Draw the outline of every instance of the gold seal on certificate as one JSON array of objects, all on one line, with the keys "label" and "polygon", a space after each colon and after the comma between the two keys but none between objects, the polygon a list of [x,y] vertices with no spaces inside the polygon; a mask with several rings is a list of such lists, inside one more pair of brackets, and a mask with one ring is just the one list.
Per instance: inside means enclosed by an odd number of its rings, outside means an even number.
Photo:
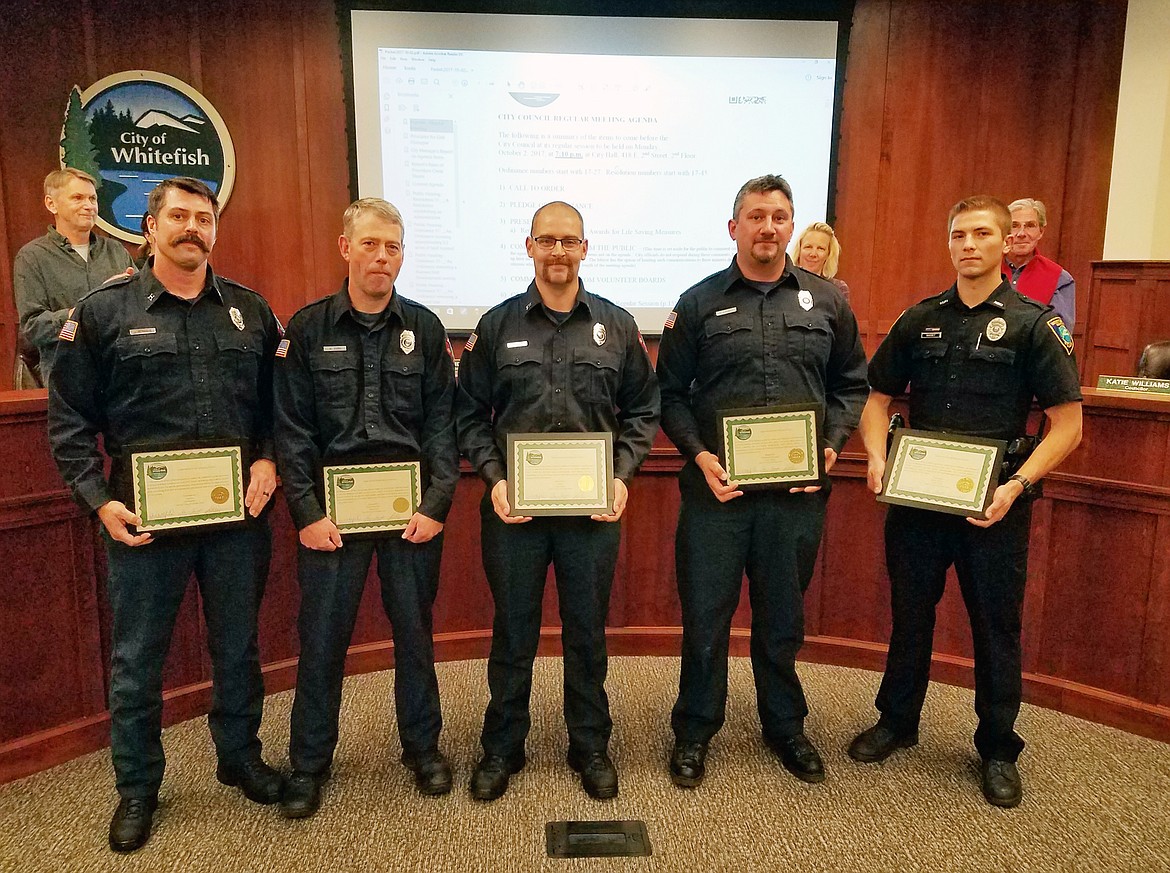
[{"label": "gold seal on certificate", "polygon": [[374,533],[406,529],[421,501],[421,464],[417,461],[402,462],[325,464],[323,468],[325,513],[343,534]]},{"label": "gold seal on certificate", "polygon": [[612,512],[613,483],[612,433],[558,433],[508,434],[507,457],[508,495],[512,516],[577,515],[608,514]]},{"label": "gold seal on certificate", "polygon": [[172,450],[132,451],[130,457],[134,510],[143,522],[136,528],[140,532],[155,532],[245,521],[242,446],[232,445]]},{"label": "gold seal on certificate", "polygon": [[895,432],[886,464],[882,493],[878,497],[879,501],[971,517],[982,518],[998,483],[1007,442],[910,429],[900,429]]},{"label": "gold seal on certificate", "polygon": [[719,411],[718,416],[721,439],[719,460],[728,474],[728,481],[739,487],[791,487],[820,484],[822,480],[821,452],[819,448],[822,413],[820,406],[788,405]]}]

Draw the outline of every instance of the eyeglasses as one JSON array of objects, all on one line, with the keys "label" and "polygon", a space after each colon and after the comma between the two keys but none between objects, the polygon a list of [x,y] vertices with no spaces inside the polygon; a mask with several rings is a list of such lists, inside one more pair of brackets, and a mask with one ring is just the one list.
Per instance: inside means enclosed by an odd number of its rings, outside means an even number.
[{"label": "eyeglasses", "polygon": [[541,249],[550,251],[555,248],[556,244],[560,243],[564,251],[569,252],[578,250],[584,242],[581,238],[573,237],[560,238],[551,236],[539,236],[533,240]]}]

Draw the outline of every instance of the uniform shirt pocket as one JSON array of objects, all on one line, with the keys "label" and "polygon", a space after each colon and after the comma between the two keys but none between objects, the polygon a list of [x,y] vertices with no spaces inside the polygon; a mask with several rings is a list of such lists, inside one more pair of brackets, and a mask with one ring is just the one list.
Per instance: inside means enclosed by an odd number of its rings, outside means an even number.
[{"label": "uniform shirt pocket", "polygon": [[963,375],[964,389],[972,393],[987,395],[1012,394],[1017,390],[1014,368],[1016,353],[1014,349],[997,346],[982,346],[971,350]]},{"label": "uniform shirt pocket", "polygon": [[249,332],[231,331],[216,334],[215,339],[219,358],[216,364],[229,370],[229,375],[233,374],[237,382],[241,381],[254,386],[258,378],[260,361],[263,348],[258,337]]},{"label": "uniform shirt pocket", "polygon": [[359,375],[360,371],[356,354],[352,352],[322,352],[311,353],[310,362],[316,401],[319,405],[330,408],[353,407],[357,405],[360,386]]},{"label": "uniform shirt pocket", "polygon": [[784,317],[789,345],[789,353],[792,357],[798,354],[805,365],[822,369],[827,365],[832,348],[833,334],[829,321],[825,315],[816,311],[798,313],[785,313]]},{"label": "uniform shirt pocket", "polygon": [[145,379],[157,386],[173,384],[178,375],[176,361],[178,354],[178,342],[175,333],[157,333],[148,335],[119,337],[114,343],[115,370],[115,380],[121,382],[123,378],[134,380]]},{"label": "uniform shirt pocket", "polygon": [[591,403],[602,403],[611,407],[615,406],[619,385],[620,363],[619,356],[614,349],[601,347],[597,348],[578,348],[574,350],[574,363],[572,377],[574,395]]},{"label": "uniform shirt pocket", "polygon": [[703,324],[703,346],[700,352],[704,364],[716,370],[720,370],[737,367],[744,358],[752,356],[753,321],[749,313],[735,313],[725,316],[709,316]]},{"label": "uniform shirt pocket", "polygon": [[424,367],[424,359],[418,354],[384,357],[382,363],[382,381],[383,401],[398,414],[410,413],[421,418],[422,406],[422,386]]},{"label": "uniform shirt pocket", "polygon": [[922,341],[911,349],[911,384],[924,387],[935,387],[944,385],[947,380],[946,356],[949,349],[949,343],[941,340]]},{"label": "uniform shirt pocket", "polygon": [[509,349],[505,347],[497,353],[497,390],[500,394],[496,399],[496,408],[501,408],[509,401],[532,400],[541,397],[543,386],[543,378],[542,374],[543,356],[540,348],[526,347]]}]

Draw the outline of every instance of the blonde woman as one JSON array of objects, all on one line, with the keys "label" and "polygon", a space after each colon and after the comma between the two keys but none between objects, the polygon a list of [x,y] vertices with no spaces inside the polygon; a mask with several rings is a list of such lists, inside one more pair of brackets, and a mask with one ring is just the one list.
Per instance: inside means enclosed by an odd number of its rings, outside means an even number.
[{"label": "blonde woman", "polygon": [[849,288],[845,282],[835,277],[838,267],[841,247],[832,227],[824,222],[814,222],[807,227],[796,240],[793,253],[793,260],[797,266],[833,282],[847,301],[849,300]]}]

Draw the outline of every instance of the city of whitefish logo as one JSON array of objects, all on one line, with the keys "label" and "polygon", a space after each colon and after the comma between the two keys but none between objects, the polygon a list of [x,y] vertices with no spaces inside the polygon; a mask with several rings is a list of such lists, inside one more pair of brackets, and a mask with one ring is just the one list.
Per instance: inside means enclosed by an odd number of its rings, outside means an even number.
[{"label": "city of whitefish logo", "polygon": [[108,233],[125,241],[142,242],[141,224],[150,190],[166,179],[184,175],[201,179],[215,192],[221,208],[226,204],[234,184],[235,156],[231,138],[221,116],[203,96],[181,80],[155,72],[137,70],[108,75],[82,92],[76,85],[70,94],[60,144],[61,165],[82,170],[98,179],[99,225]]}]

